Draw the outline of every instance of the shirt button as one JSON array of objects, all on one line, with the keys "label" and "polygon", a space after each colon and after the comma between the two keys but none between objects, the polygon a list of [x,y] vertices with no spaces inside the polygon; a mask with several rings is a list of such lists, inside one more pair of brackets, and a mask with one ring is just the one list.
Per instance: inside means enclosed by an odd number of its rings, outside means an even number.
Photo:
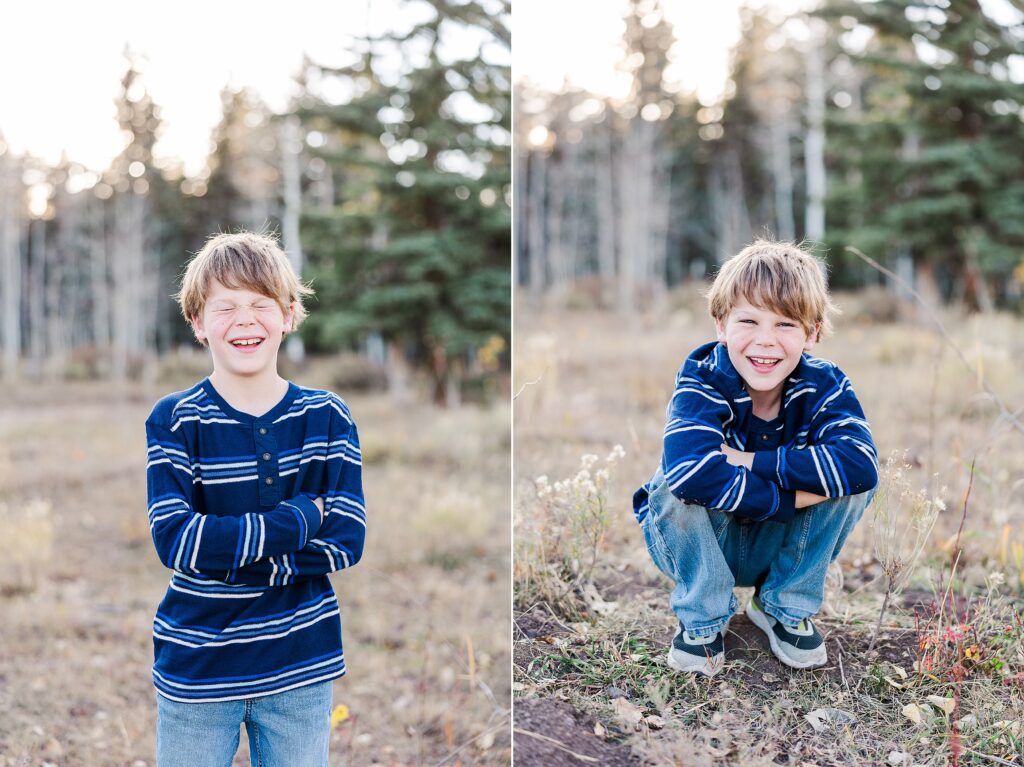
[{"label": "shirt button", "polygon": [[267,432],[267,431],[266,427],[261,427],[259,428],[259,432],[261,435],[265,435]]},{"label": "shirt button", "polygon": [[762,434],[761,437],[760,437],[762,441],[767,441],[769,438],[770,437],[766,434]]},{"label": "shirt button", "polygon": [[269,461],[271,457],[271,455],[269,452],[265,452],[262,456],[263,460],[265,461]]},{"label": "shirt button", "polygon": [[272,485],[273,483],[273,478],[268,476],[265,480],[265,484],[268,485]]}]

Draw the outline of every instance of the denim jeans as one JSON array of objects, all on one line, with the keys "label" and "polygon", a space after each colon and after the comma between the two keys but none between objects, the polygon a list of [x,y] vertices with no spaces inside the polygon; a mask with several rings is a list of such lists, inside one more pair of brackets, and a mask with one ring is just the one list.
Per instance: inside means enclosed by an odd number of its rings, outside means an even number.
[{"label": "denim jeans", "polygon": [[721,511],[684,503],[672,495],[660,469],[649,484],[649,512],[642,524],[646,544],[656,566],[676,583],[670,597],[670,606],[684,627],[695,637],[710,636],[721,630],[737,608],[733,586],[757,586],[763,610],[790,628],[820,610],[828,565],[838,556],[848,536],[868,505],[875,491],[832,499],[801,510],[787,523],[769,521],[751,522]]},{"label": "denim jeans", "polygon": [[176,702],[157,694],[157,767],[230,767],[240,740],[240,725],[246,725],[250,748],[250,763],[255,767],[327,767],[332,703],[332,681],[327,681],[275,694],[227,702]]}]

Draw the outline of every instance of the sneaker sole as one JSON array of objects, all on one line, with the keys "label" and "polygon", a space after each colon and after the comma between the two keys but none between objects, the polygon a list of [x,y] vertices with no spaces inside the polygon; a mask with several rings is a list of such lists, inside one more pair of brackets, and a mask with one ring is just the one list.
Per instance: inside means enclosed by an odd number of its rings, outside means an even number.
[{"label": "sneaker sole", "polygon": [[802,655],[795,657],[788,655],[782,648],[764,612],[755,608],[752,603],[747,605],[747,615],[751,622],[761,630],[767,636],[772,652],[782,663],[793,668],[803,669],[821,666],[827,662],[827,653],[824,643],[818,648],[811,650],[795,650]]},{"label": "sneaker sole", "polygon": [[682,651],[676,651],[673,647],[667,654],[667,663],[669,667],[678,672],[695,672],[710,677],[721,671],[724,665],[724,653],[718,656],[709,657],[698,657]]}]

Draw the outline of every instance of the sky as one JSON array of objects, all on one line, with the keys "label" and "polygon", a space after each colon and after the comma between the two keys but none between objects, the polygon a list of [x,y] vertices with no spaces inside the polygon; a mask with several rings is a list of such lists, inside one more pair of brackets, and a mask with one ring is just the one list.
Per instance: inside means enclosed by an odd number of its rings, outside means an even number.
[{"label": "sky", "polygon": [[[528,80],[549,90],[560,90],[564,79],[595,94],[617,97],[626,96],[629,86],[629,76],[615,71],[615,62],[621,59],[621,40],[625,27],[623,19],[626,0],[513,0],[514,78]],[[740,37],[739,10],[741,5],[754,8],[772,6],[790,14],[807,4],[798,0],[662,0],[666,18],[672,25],[678,43],[672,53],[675,59],[666,73],[667,79],[677,82],[684,91],[695,91],[702,102],[713,103],[721,95],[728,72],[729,53]]]},{"label": "sky", "polygon": [[[598,95],[621,97],[628,95],[629,77],[615,70],[615,65],[622,57],[621,41],[626,0],[513,0],[513,71],[515,80],[525,79],[550,91],[560,91],[565,80]],[[666,71],[666,79],[677,83],[684,92],[695,92],[702,103],[711,105],[721,97],[727,77],[730,51],[740,38],[739,10],[741,5],[753,8],[775,8],[786,16],[817,4],[811,0],[660,0],[667,20],[672,24],[677,43],[672,53],[675,59]],[[980,0],[984,11],[1002,23],[1021,23],[1022,14],[1007,0]],[[1018,81],[1024,80],[1024,61],[1018,60],[1011,74]]]},{"label": "sky", "polygon": [[53,163],[66,151],[70,159],[94,170],[103,170],[123,147],[114,105],[127,64],[124,54],[126,45],[142,57],[143,82],[163,113],[164,133],[155,150],[158,158],[182,158],[188,175],[198,173],[208,152],[211,133],[221,114],[220,92],[225,85],[253,87],[276,112],[286,107],[305,51],[315,62],[338,66],[350,62],[353,36],[387,29],[402,31],[423,20],[424,7],[393,0],[291,0],[287,5],[266,0],[180,0],[175,3],[144,3],[108,0],[101,4],[62,0],[41,3],[8,3],[3,12],[4,39],[0,52],[0,135],[15,153],[29,152]]}]

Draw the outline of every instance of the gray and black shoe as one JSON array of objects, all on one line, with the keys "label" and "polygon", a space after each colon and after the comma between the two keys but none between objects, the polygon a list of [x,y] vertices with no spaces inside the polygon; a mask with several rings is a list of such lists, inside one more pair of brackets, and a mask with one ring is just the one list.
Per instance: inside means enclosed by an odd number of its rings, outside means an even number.
[{"label": "gray and black shoe", "polygon": [[778,620],[764,612],[756,594],[749,602],[746,612],[750,621],[767,635],[773,654],[782,662],[790,667],[802,669],[824,665],[827,661],[827,652],[823,639],[810,618],[802,620],[796,628],[787,627]]},{"label": "gray and black shoe", "polygon": [[676,671],[685,672],[696,672],[710,677],[721,670],[724,665],[724,641],[722,631],[703,638],[694,637],[680,624],[667,656],[668,665]]}]

